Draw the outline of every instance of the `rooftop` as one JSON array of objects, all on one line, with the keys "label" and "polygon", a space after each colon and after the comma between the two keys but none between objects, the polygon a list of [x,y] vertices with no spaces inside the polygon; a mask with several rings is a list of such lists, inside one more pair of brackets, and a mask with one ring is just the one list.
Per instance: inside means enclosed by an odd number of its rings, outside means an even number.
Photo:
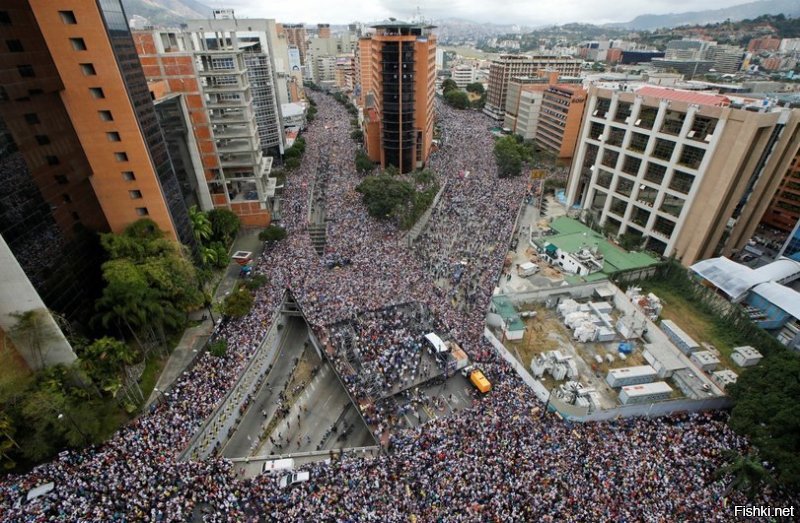
[{"label": "rooftop", "polygon": [[663,99],[694,104],[719,107],[725,107],[730,105],[731,101],[728,97],[720,95],[673,89],[646,85],[636,90],[636,95],[647,96],[651,96]]},{"label": "rooftop", "polygon": [[511,331],[525,330],[525,325],[521,320],[515,308],[508,298],[500,295],[491,298],[497,312],[505,321],[509,319],[511,320],[508,324],[508,330]]},{"label": "rooftop", "polygon": [[601,280],[616,272],[649,266],[657,263],[656,259],[646,254],[639,252],[628,252],[606,240],[604,236],[592,230],[577,220],[565,217],[558,217],[549,226],[558,233],[551,236],[542,237],[540,241],[553,244],[561,250],[572,253],[585,246],[592,247],[596,246],[605,259],[602,271],[582,278],[589,281]]},{"label": "rooftop", "polygon": [[[748,291],[761,284],[778,281],[786,283],[800,276],[800,263],[787,258],[782,258],[757,269],[753,269],[724,257],[719,257],[700,261],[689,267],[693,272],[722,291],[733,301],[738,301],[746,295]],[[776,297],[779,291],[771,290],[770,294]],[[794,299],[798,299],[796,291]]]}]

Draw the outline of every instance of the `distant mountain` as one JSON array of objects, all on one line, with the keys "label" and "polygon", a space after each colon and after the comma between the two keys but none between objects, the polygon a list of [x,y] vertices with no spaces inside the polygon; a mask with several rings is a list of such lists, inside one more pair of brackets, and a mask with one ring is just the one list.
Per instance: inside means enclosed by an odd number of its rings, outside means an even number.
[{"label": "distant mountain", "polygon": [[650,30],[675,27],[685,25],[701,25],[722,22],[726,20],[737,21],[745,19],[752,19],[765,14],[782,14],[795,17],[800,15],[800,0],[762,0],[720,9],[672,14],[656,15],[641,15],[628,22],[623,23],[607,24],[608,27],[624,28],[634,30]]},{"label": "distant mountain", "polygon": [[209,18],[213,9],[195,0],[122,0],[123,7],[128,18],[138,15],[148,19],[152,25],[174,26],[192,19]]}]

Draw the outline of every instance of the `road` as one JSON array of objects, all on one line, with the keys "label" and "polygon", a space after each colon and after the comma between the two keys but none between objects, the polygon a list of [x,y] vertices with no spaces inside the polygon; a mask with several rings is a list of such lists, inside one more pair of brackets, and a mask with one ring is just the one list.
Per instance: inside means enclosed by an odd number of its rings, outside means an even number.
[{"label": "road", "polygon": [[[251,455],[251,443],[259,438],[263,427],[275,413],[278,407],[278,396],[284,389],[291,376],[295,359],[300,357],[308,336],[307,327],[302,319],[296,318],[290,318],[287,322],[286,327],[287,331],[273,367],[256,395],[256,400],[251,403],[233,435],[223,449],[223,455],[228,458],[237,457],[245,457]],[[266,418],[262,415],[262,410],[268,414]]]}]

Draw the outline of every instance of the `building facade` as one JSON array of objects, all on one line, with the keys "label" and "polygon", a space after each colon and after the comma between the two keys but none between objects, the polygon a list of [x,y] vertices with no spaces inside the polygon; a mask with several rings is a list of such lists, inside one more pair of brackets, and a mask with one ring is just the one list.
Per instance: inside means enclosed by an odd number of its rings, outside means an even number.
[{"label": "building facade", "polygon": [[536,130],[535,141],[545,149],[551,152],[559,159],[571,159],[575,150],[580,132],[586,98],[586,91],[577,85],[563,84],[549,85],[543,92],[539,120]]},{"label": "building facade", "polygon": [[496,120],[500,120],[504,118],[508,85],[513,77],[535,76],[538,70],[546,69],[556,71],[562,75],[571,76],[576,76],[580,73],[582,61],[566,57],[543,55],[530,56],[526,55],[509,55],[500,55],[497,60],[492,60],[490,67],[486,101],[484,112]]},{"label": "building facade", "polygon": [[800,220],[800,153],[794,157],[790,165],[787,169],[784,177],[770,205],[762,219],[762,223],[786,232],[791,232]]},{"label": "building facade", "polygon": [[741,248],[749,239],[777,189],[789,164],[800,146],[800,111],[787,109],[766,110],[763,106],[737,109],[729,97],[647,86],[635,90],[621,91],[596,87],[590,89],[583,126],[567,189],[567,205],[582,207],[585,220],[600,224],[611,234],[629,234],[639,238],[644,248],[666,256],[675,255],[685,264],[721,254],[728,255]]},{"label": "building facade", "polygon": [[430,31],[432,27],[419,24],[391,21],[375,25],[376,32],[373,36],[360,42],[361,73],[370,72],[369,91],[363,94],[366,98],[365,117],[365,141],[369,157],[383,166],[392,165],[404,173],[422,167],[430,155],[433,136],[436,38]]},{"label": "building facade", "polygon": [[[31,1],[14,12],[27,21],[29,31],[17,35],[23,49],[29,37],[37,39],[28,43],[36,52],[9,53],[9,61],[19,62],[15,71],[21,79],[35,79],[41,74],[52,82],[33,91],[58,92],[61,104],[77,137],[89,167],[91,185],[110,229],[117,233],[141,217],[149,217],[171,237],[189,245],[195,244],[186,206],[175,174],[122,7],[118,1],[40,1]],[[36,115],[43,130],[49,123],[49,115]],[[55,165],[64,161],[56,153],[46,160]],[[6,116],[6,122],[14,135],[15,118]],[[1,83],[8,88],[15,82],[6,77]],[[13,23],[3,31],[17,31]]]}]

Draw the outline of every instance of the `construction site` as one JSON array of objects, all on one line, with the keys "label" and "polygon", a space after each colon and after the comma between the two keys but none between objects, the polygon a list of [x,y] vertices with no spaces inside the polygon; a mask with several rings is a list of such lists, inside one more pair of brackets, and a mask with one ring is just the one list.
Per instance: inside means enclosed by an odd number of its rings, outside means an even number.
[{"label": "construction site", "polygon": [[617,409],[624,416],[626,410],[642,414],[640,406],[664,403],[675,407],[668,411],[701,410],[703,405],[723,405],[726,399],[725,387],[736,381],[739,368],[756,364],[761,356],[753,347],[738,347],[734,349],[736,368],[732,368],[711,345],[693,340],[673,321],[660,319],[663,304],[657,296],[632,286],[625,293],[608,281],[583,286],[495,296],[488,322],[511,355],[518,361],[528,374],[549,392],[549,408],[578,416]]}]

